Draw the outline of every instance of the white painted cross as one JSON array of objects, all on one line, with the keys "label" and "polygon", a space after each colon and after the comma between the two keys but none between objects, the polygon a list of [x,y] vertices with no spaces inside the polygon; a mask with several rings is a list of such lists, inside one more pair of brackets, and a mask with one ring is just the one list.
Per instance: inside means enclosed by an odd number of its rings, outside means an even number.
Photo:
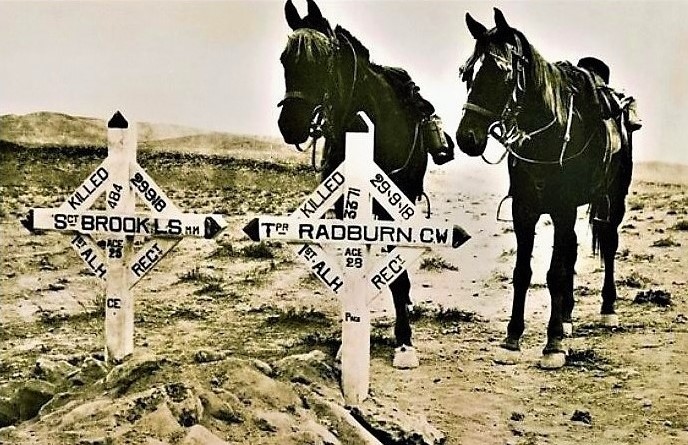
[{"label": "white painted cross", "polygon": [[[106,356],[109,361],[121,361],[133,352],[134,302],[131,290],[183,237],[192,236],[210,239],[218,235],[228,225],[221,214],[183,214],[138,163],[136,157],[136,136],[123,116],[118,111],[108,123],[108,156],[84,182],[57,208],[32,208],[23,224],[31,231],[52,230],[72,233],[71,245],[93,273],[106,282],[105,321]],[[105,193],[106,211],[87,210]],[[152,213],[135,212],[136,195],[148,206]],[[152,238],[134,253],[134,236],[143,236]],[[105,237],[99,242],[95,242],[91,235],[101,235]]]},{"label": "white painted cross", "polygon": [[[361,113],[369,129],[368,133],[347,133],[345,159],[289,217],[262,216],[249,222],[243,230],[254,241],[270,239],[296,243],[295,251],[311,270],[342,302],[342,390],[347,403],[355,406],[367,398],[369,385],[370,339],[370,318],[368,306],[374,297],[404,272],[409,265],[431,246],[443,246],[457,248],[470,238],[464,230],[455,225],[433,223],[421,217],[414,205],[374,162],[374,136],[373,125],[366,115]],[[321,219],[342,195],[344,199],[343,219]],[[373,199],[385,208],[395,221],[374,220],[372,210]],[[343,251],[342,259],[331,257],[320,245],[338,245]],[[372,245],[396,247],[377,260],[371,253]]]}]

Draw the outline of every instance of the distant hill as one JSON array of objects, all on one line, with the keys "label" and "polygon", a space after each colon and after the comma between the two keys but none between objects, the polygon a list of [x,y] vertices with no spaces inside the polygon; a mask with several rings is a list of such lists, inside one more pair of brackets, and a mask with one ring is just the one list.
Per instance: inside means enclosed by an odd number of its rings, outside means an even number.
[{"label": "distant hill", "polygon": [[[0,139],[18,144],[34,146],[41,145],[59,145],[68,146],[91,145],[106,145],[106,122],[100,119],[67,115],[62,113],[50,112],[37,112],[24,115],[6,115],[0,116]],[[153,140],[181,137],[204,133],[208,131],[175,125],[143,123],[137,123],[138,140],[143,142]]]},{"label": "distant hill", "polygon": [[[139,150],[171,151],[204,154],[226,155],[235,157],[304,163],[309,161],[309,157],[296,151],[276,138],[264,137],[215,132],[176,125],[151,123],[137,123],[137,137]],[[101,119],[76,116],[53,112],[37,112],[24,115],[0,115],[0,140],[31,147],[52,147],[107,146],[106,122]]]},{"label": "distant hill", "polygon": [[0,116],[0,140],[11,142],[22,145],[34,146],[47,145],[64,145],[68,146],[85,145],[95,145],[100,146],[106,144],[105,122],[94,118],[69,116],[65,114],[48,112],[38,112],[24,115],[6,115]]},{"label": "distant hill", "polygon": [[[137,123],[139,150],[167,151],[228,156],[232,157],[306,164],[310,162],[310,153],[299,153],[276,138],[214,132],[176,125],[148,123]],[[53,112],[37,112],[24,115],[0,115],[0,141],[7,141],[21,146],[38,147],[55,147],[106,146],[106,122],[96,118],[72,116],[66,114]],[[653,162],[641,162],[634,166],[634,180],[681,184],[688,185],[688,165]]]},{"label": "distant hill", "polygon": [[658,162],[642,162],[634,165],[633,178],[637,180],[649,182],[667,183],[684,185],[688,185],[688,165],[680,164],[674,164]]}]

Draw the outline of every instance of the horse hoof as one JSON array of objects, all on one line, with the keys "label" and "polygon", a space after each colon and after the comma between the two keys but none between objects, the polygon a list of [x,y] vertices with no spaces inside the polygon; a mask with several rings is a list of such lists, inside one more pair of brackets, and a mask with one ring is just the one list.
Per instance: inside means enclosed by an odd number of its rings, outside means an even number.
[{"label": "horse hoof", "polygon": [[563,325],[563,333],[565,337],[571,337],[573,332],[573,326],[571,322],[564,322]]},{"label": "horse hoof", "polygon": [[566,354],[562,352],[556,352],[552,353],[543,354],[539,364],[541,368],[549,370],[562,368],[565,364],[566,358]]},{"label": "horse hoof", "polygon": [[601,317],[601,321],[603,326],[610,328],[617,327],[619,326],[619,318],[617,314],[602,314]]},{"label": "horse hoof", "polygon": [[393,362],[393,366],[398,369],[411,369],[419,367],[419,360],[418,356],[414,347],[405,345],[396,348],[394,357]]},{"label": "horse hoof", "polygon": [[494,363],[498,365],[515,365],[519,363],[520,357],[520,353],[502,348],[499,348],[495,353],[493,360]]},{"label": "horse hoof", "polygon": [[518,339],[514,339],[507,337],[500,343],[500,347],[509,351],[520,351],[520,346],[519,341]]}]

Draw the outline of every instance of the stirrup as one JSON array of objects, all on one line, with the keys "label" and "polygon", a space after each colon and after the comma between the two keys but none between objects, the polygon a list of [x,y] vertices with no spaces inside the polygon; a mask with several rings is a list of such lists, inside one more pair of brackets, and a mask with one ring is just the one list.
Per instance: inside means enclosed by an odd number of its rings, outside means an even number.
[{"label": "stirrup", "polygon": [[501,222],[513,222],[513,219],[503,218],[501,216],[501,212],[502,206],[506,200],[511,199],[513,199],[513,195],[509,194],[505,196],[504,196],[499,203],[497,208],[496,221]]}]

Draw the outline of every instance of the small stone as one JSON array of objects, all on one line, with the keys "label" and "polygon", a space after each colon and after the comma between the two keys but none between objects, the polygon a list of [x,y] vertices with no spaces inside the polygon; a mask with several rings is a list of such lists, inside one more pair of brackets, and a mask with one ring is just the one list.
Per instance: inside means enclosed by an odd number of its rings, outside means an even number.
[{"label": "small stone", "polygon": [[188,387],[182,383],[170,383],[165,386],[165,392],[168,398],[168,404],[172,413],[176,418],[179,424],[185,427],[190,427],[199,423],[203,417],[204,409],[201,400],[197,397],[192,388]]},{"label": "small stone", "polygon": [[86,357],[83,362],[80,369],[79,374],[80,379],[86,382],[91,382],[96,381],[106,376],[108,371],[106,364],[102,361],[92,357]]},{"label": "small stone", "polygon": [[187,434],[180,443],[180,445],[229,445],[228,442],[224,441],[202,425],[194,425],[189,429]]},{"label": "small stone", "polygon": [[179,437],[184,434],[185,430],[179,424],[167,405],[168,404],[162,403],[155,410],[142,416],[136,425],[137,431],[149,433],[159,439],[169,439],[173,437]]},{"label": "small stone", "polygon": [[79,369],[77,368],[65,360],[57,360],[57,361],[46,358],[39,358],[36,362],[33,373],[36,377],[54,384],[59,384],[63,382],[73,373]]},{"label": "small stone", "polygon": [[510,418],[510,420],[515,421],[519,421],[519,422],[524,420],[525,416],[523,413],[517,412],[512,412]]},{"label": "small stone", "polygon": [[503,354],[498,357],[493,358],[493,363],[497,365],[505,365],[509,366],[518,364],[519,357],[517,353],[513,353],[509,354]]},{"label": "small stone", "polygon": [[642,406],[646,408],[652,407],[653,402],[649,399],[643,399],[641,402]]},{"label": "small stone", "polygon": [[[217,395],[210,392],[206,392],[199,395],[199,398],[203,406],[205,413],[217,419],[230,424],[235,423],[244,423],[244,416],[227,402],[223,400]],[[240,403],[237,399],[235,406],[239,406]]]},{"label": "small stone", "polygon": [[579,421],[586,424],[591,424],[592,422],[592,418],[591,414],[587,411],[577,410],[575,410],[571,418],[572,421]]},{"label": "small stone", "polygon": [[112,441],[108,438],[104,436],[98,436],[96,437],[91,437],[82,439],[78,442],[79,444],[80,445],[108,445],[112,443]]},{"label": "small stone", "polygon": [[273,370],[271,366],[267,363],[261,360],[257,359],[253,359],[252,362],[254,366],[264,374],[268,376],[272,376],[273,374]]},{"label": "small stone", "polygon": [[223,351],[215,351],[204,349],[197,351],[194,355],[194,359],[196,363],[208,363],[213,362],[220,361],[226,358],[228,354]]},{"label": "small stone", "polygon": [[105,385],[106,389],[112,389],[117,388],[117,392],[121,394],[125,392],[133,383],[140,379],[157,371],[165,360],[152,356],[141,356],[143,357],[132,358],[119,365],[115,366],[107,375],[105,379]]},{"label": "small stone", "polygon": [[276,426],[267,419],[263,417],[258,417],[255,421],[256,425],[261,431],[270,432],[277,432],[278,430]]}]

